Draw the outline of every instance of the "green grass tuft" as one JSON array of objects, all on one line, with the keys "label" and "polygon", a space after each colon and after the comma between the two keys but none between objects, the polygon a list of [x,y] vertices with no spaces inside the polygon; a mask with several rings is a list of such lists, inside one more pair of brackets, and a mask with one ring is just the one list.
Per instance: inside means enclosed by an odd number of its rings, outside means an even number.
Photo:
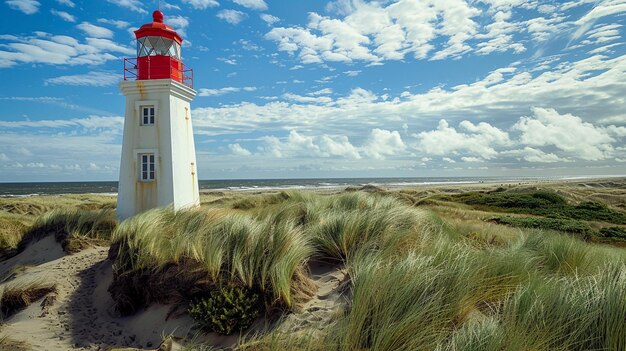
[{"label": "green grass tuft", "polygon": [[79,251],[91,243],[97,243],[108,241],[117,224],[112,210],[99,210],[91,211],[74,209],[76,210],[53,210],[37,217],[31,227],[26,230],[18,245],[18,251],[22,251],[31,243],[49,235],[54,235],[56,241],[60,243],[66,252],[71,253]]}]

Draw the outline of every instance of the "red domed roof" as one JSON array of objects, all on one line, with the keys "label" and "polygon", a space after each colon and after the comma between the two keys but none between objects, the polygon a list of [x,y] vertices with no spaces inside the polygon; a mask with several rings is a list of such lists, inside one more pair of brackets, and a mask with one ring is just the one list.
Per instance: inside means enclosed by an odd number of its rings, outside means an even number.
[{"label": "red domed roof", "polygon": [[182,44],[182,39],[174,29],[163,22],[164,16],[162,12],[158,10],[153,12],[153,22],[142,25],[140,29],[134,32],[137,39],[148,36],[159,36],[168,38],[176,41],[180,44]]}]

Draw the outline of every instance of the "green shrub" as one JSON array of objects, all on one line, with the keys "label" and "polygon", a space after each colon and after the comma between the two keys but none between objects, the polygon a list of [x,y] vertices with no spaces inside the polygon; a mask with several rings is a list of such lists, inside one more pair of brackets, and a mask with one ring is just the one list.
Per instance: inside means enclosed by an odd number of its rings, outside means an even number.
[{"label": "green shrub", "polygon": [[586,222],[578,220],[534,217],[515,217],[505,216],[503,217],[493,217],[488,220],[497,223],[515,227],[530,228],[553,230],[575,234],[585,240],[589,240],[595,232],[592,229]]},{"label": "green shrub", "polygon": [[619,224],[626,224],[626,213],[612,209],[604,204],[595,202],[583,202],[577,205],[568,204],[566,200],[560,195],[553,192],[533,190],[526,190],[524,191],[514,191],[492,192],[488,193],[482,192],[471,192],[455,195],[440,195],[433,197],[436,199],[459,202],[494,211],[519,213],[537,215],[553,218],[582,220],[589,221],[602,221]]},{"label": "green shrub", "polygon": [[235,332],[244,330],[250,327],[254,320],[261,314],[262,302],[259,294],[247,288],[238,286],[229,286],[225,287],[220,287],[212,291],[208,297],[198,300],[194,303],[190,304],[189,312],[192,318],[199,324],[202,329],[209,331],[214,331],[220,334],[229,335]]},{"label": "green shrub", "polygon": [[608,228],[603,228],[599,231],[599,235],[604,238],[609,238],[622,240],[626,240],[626,228],[620,227],[606,227]]}]

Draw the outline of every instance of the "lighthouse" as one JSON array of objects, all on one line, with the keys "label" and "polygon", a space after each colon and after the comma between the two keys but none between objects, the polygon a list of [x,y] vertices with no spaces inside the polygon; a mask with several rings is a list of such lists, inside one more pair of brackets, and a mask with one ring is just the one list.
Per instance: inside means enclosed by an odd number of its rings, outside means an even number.
[{"label": "lighthouse", "polygon": [[181,53],[182,39],[174,29],[163,22],[163,13],[157,10],[153,14],[153,22],[145,24],[135,32],[137,48],[137,58],[124,59],[124,80],[118,85],[126,100],[125,117],[117,205],[117,219],[122,220],[149,209],[157,207],[173,206],[175,210],[199,205],[199,193],[196,158],[190,110],[190,103],[197,93],[193,89],[193,71],[183,64]]}]

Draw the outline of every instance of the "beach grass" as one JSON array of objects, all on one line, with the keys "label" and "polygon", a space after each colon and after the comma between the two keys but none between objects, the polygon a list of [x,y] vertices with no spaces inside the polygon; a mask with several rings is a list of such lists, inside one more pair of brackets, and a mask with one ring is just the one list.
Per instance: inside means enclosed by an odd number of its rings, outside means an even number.
[{"label": "beach grass", "polygon": [[[432,211],[411,205],[409,201],[383,193],[350,192],[328,195],[305,192],[283,192],[271,195],[256,195],[249,201],[231,199],[198,209],[174,212],[170,209],[151,210],[123,223],[116,229],[113,240],[118,245],[115,263],[117,286],[129,286],[126,277],[142,272],[133,289],[146,291],[129,294],[154,294],[166,277],[179,279],[178,285],[214,292],[216,286],[237,284],[262,292],[267,307],[282,306],[281,313],[287,313],[314,292],[307,269],[308,262],[322,260],[346,269],[350,284],[345,291],[346,307],[331,324],[319,330],[285,333],[278,328],[268,334],[242,339],[240,348],[246,350],[292,349],[296,350],[415,349],[450,350],[554,349],[571,350],[599,349],[618,350],[624,347],[620,337],[625,332],[617,320],[626,313],[623,298],[626,294],[626,253],[623,249],[593,244],[554,228],[514,228],[476,219],[441,218]],[[189,301],[194,296],[191,291],[178,291],[178,301]],[[142,304],[159,301],[159,297],[141,297]]]},{"label": "beach grass", "polygon": [[[618,241],[624,230],[621,218],[626,214],[617,201],[599,203],[601,196],[532,189],[505,188],[454,194],[418,191],[388,191],[370,188],[331,193],[288,191],[261,194],[217,193],[204,197],[200,208],[175,211],[170,208],[152,209],[113,226],[111,211],[106,209],[56,209],[31,216],[21,227],[25,244],[50,233],[66,233],[64,237],[110,239],[114,278],[109,290],[122,315],[131,315],[156,302],[184,307],[184,311],[204,300],[222,301],[235,290],[258,295],[263,304],[259,318],[266,317],[272,327],[255,335],[242,331],[237,347],[242,350],[521,350],[626,350],[626,299],[626,250],[617,246],[596,244],[602,238]],[[342,300],[329,323],[298,326],[295,331],[282,322],[290,315],[306,313],[299,309],[317,294],[311,267],[320,261],[345,273],[345,279],[336,289]],[[0,218],[22,218],[23,214],[9,213]],[[211,349],[211,345],[195,345],[189,349]]]},{"label": "beach grass", "polygon": [[69,253],[77,252],[93,243],[108,243],[112,232],[117,225],[113,210],[54,209],[39,216],[35,219],[33,223],[23,234],[20,241],[17,246],[17,251],[22,251],[31,243],[41,239],[46,236],[53,235],[56,241],[60,243],[65,251]]},{"label": "beach grass", "polygon": [[29,280],[23,279],[21,280],[11,281],[0,286],[0,314],[3,319],[8,318],[18,311],[25,308],[32,303],[55,291],[57,286],[53,283],[47,282],[40,280]]},{"label": "beach grass", "polygon": [[115,207],[115,197],[102,195],[86,195],[33,196],[29,197],[0,197],[0,257],[7,257],[15,254],[30,242],[32,238],[38,239],[46,233],[41,232],[33,237],[34,225],[41,227],[43,219],[52,220],[50,212],[54,211],[56,217],[64,213],[74,212],[78,217],[82,212],[94,213],[98,212],[110,217]]}]

